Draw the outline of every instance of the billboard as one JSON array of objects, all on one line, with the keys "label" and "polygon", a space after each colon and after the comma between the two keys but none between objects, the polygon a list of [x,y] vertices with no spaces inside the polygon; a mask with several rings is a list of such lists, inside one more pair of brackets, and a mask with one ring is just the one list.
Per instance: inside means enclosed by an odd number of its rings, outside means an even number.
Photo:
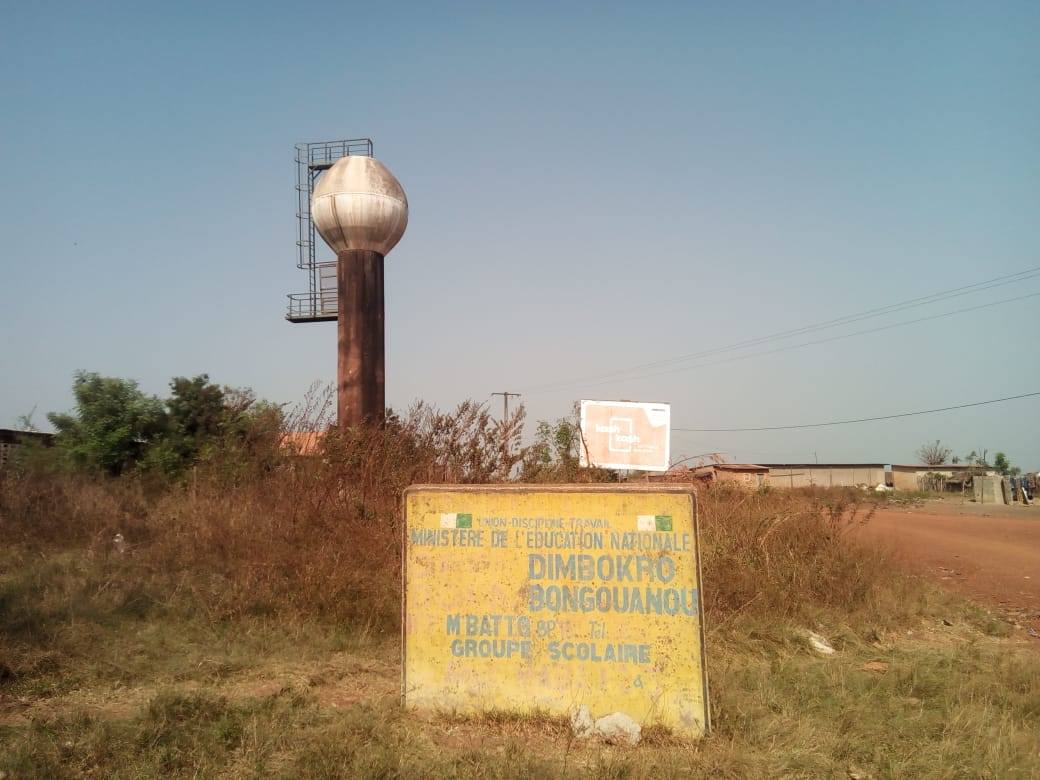
[{"label": "billboard", "polygon": [[582,400],[580,406],[580,421],[583,440],[580,456],[582,466],[663,472],[668,470],[670,453],[670,405],[661,403]]},{"label": "billboard", "polygon": [[622,711],[645,727],[659,723],[684,736],[701,737],[709,726],[701,608],[701,587],[695,498],[687,487],[654,485],[476,486],[411,486],[405,493],[406,518],[403,545],[403,698],[406,707],[468,713],[493,710],[567,715],[585,704],[594,718]]}]

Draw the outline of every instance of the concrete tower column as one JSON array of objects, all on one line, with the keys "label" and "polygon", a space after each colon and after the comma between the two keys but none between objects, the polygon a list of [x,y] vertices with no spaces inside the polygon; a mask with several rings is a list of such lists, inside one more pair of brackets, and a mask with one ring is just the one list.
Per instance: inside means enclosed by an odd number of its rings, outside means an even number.
[{"label": "concrete tower column", "polygon": [[343,430],[359,425],[384,422],[385,415],[384,259],[383,255],[371,250],[348,250],[338,253],[337,272],[338,307],[338,346],[337,407],[339,427]]}]

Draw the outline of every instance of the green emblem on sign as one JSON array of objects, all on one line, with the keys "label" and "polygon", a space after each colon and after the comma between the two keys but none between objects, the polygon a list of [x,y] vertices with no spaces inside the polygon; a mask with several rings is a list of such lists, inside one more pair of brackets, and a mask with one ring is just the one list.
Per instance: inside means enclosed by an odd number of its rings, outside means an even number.
[{"label": "green emblem on sign", "polygon": [[472,514],[468,513],[445,513],[440,515],[440,527],[443,529],[470,529],[473,527],[472,518]]},{"label": "green emblem on sign", "polygon": [[672,516],[668,515],[657,515],[655,518],[656,531],[661,532],[671,532],[673,529]]}]

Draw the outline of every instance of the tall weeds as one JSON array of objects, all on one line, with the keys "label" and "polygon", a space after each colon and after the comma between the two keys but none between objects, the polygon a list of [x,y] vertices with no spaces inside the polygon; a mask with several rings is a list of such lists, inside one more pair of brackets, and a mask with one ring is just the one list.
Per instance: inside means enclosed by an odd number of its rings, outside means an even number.
[{"label": "tall weeds", "polygon": [[[202,460],[183,480],[163,483],[140,477],[105,478],[38,468],[7,474],[0,483],[0,532],[6,540],[24,547],[84,547],[106,571],[110,587],[134,587],[165,603],[187,605],[216,619],[252,614],[316,617],[391,631],[398,619],[402,490],[412,483],[487,483],[515,479],[525,453],[517,444],[523,413],[504,423],[493,420],[484,406],[469,401],[447,415],[420,403],[402,415],[391,415],[385,426],[341,435],[333,431],[314,441],[311,455],[294,455],[287,448],[266,446]],[[874,603],[888,568],[878,555],[849,542],[845,530],[869,517],[851,496],[837,495],[827,498],[783,491],[758,493],[720,488],[703,492],[700,497],[705,601],[709,626],[747,613],[799,619],[821,609],[865,609]],[[288,419],[290,431],[312,431],[329,418],[329,397],[317,394]],[[552,471],[540,467],[534,479],[542,483]]]},{"label": "tall weeds", "polygon": [[741,614],[766,616],[779,621],[805,621],[825,612],[851,614],[870,612],[875,619],[880,608],[891,607],[906,580],[890,566],[883,551],[857,543],[853,537],[856,527],[869,522],[875,507],[854,492],[837,490],[786,490],[750,491],[722,483],[699,494],[701,540],[705,582],[703,594],[709,625],[724,623]]}]

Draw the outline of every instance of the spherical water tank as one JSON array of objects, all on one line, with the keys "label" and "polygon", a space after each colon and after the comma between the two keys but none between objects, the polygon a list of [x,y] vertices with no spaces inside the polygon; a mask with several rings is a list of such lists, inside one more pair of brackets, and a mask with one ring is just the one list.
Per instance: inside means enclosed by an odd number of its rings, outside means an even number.
[{"label": "spherical water tank", "polygon": [[327,244],[338,254],[350,250],[370,250],[385,256],[399,241],[406,229],[408,218],[408,204],[404,190],[398,181],[383,164],[373,158],[365,156],[344,156],[318,178],[311,200],[312,219],[318,231]]}]

